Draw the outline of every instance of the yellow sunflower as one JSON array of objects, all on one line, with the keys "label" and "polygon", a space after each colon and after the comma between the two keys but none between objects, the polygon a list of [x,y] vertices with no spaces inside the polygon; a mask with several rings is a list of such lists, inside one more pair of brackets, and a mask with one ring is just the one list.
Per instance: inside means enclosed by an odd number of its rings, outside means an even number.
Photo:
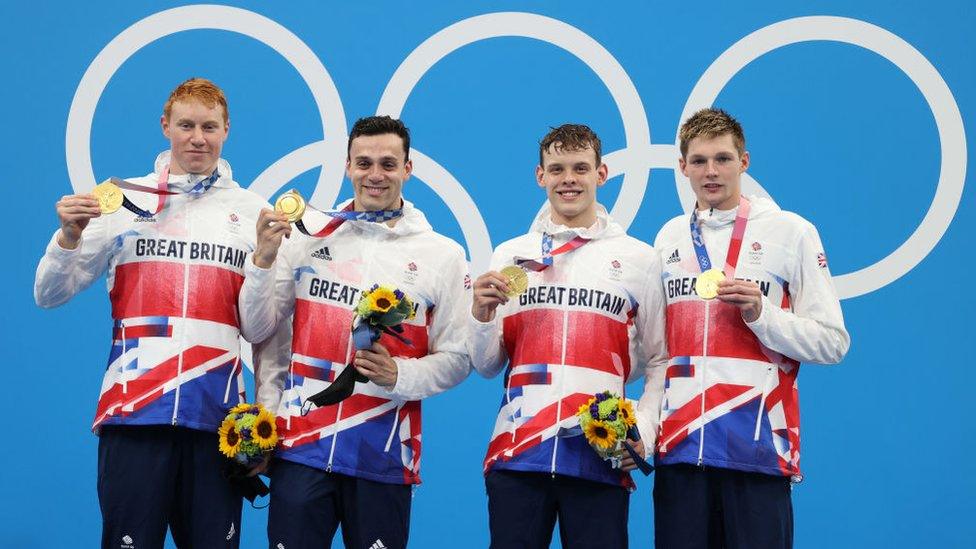
[{"label": "yellow sunflower", "polygon": [[609,450],[615,446],[617,439],[616,432],[602,420],[594,420],[584,427],[584,433],[586,438],[590,445],[599,450]]},{"label": "yellow sunflower", "polygon": [[620,399],[618,406],[619,406],[618,417],[622,419],[625,425],[628,427],[635,425],[636,419],[632,405],[628,400]]},{"label": "yellow sunflower", "polygon": [[236,423],[233,417],[225,418],[218,430],[219,440],[219,451],[229,458],[234,458],[240,449],[241,437],[236,428]]},{"label": "yellow sunflower", "polygon": [[395,307],[399,302],[399,301],[393,291],[384,287],[378,287],[367,296],[369,301],[369,306],[372,311],[384,313]]},{"label": "yellow sunflower", "polygon": [[263,450],[272,448],[277,444],[278,438],[276,430],[275,416],[266,410],[262,408],[258,414],[251,431],[253,440]]},{"label": "yellow sunflower", "polygon": [[232,408],[229,413],[230,414],[246,413],[251,409],[252,405],[246,402],[237,405]]}]

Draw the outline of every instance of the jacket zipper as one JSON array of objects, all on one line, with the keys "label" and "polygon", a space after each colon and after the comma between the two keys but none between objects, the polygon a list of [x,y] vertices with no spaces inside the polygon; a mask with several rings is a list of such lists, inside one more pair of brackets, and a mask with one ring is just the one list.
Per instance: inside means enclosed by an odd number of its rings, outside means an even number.
[{"label": "jacket zipper", "polygon": [[758,441],[760,437],[761,422],[764,411],[765,401],[768,395],[770,382],[772,378],[773,370],[774,366],[768,366],[763,387],[762,397],[760,402],[755,425],[754,437],[754,441]]},{"label": "jacket zipper", "polygon": [[[180,334],[180,352],[178,356],[176,384],[173,415],[171,422],[173,426],[177,425],[178,410],[179,410],[182,369],[185,348],[186,328],[186,319],[188,302],[189,286],[189,256],[183,258],[183,269],[184,273],[182,303]],[[193,236],[189,209],[184,204],[185,223],[186,233],[191,241]]]},{"label": "jacket zipper", "polygon": [[701,388],[700,392],[701,408],[701,414],[700,419],[701,423],[699,432],[700,438],[700,442],[698,456],[698,465],[702,467],[703,461],[704,435],[705,417],[706,410],[705,405],[706,377],[707,368],[710,310],[710,301],[705,301],[704,330],[702,357]]},{"label": "jacket zipper", "polygon": [[123,395],[127,394],[127,379],[125,371],[127,352],[125,332],[125,325],[124,321],[120,321],[122,344],[122,352],[120,362],[120,374],[122,381]]},{"label": "jacket zipper", "polygon": [[[568,309],[563,308],[563,324],[560,361],[558,373],[559,377],[559,385],[557,393],[557,408],[555,428],[556,430],[553,437],[554,443],[551,466],[551,475],[555,479],[556,469],[556,463],[558,448],[559,438],[558,434],[561,421],[561,412],[564,383],[564,373],[566,358],[566,353],[568,326]],[[571,278],[572,270],[567,262],[567,279]],[[553,372],[554,376],[558,372]]]},{"label": "jacket zipper", "polygon": [[[340,401],[338,406],[336,419],[333,430],[332,443],[330,449],[326,471],[331,473],[334,455],[337,444],[342,409],[344,401]],[[372,246],[368,245],[363,247],[363,264],[367,266],[371,266],[373,257],[375,256],[375,245]],[[351,333],[347,345],[346,356],[352,358],[354,355],[353,341]],[[363,280],[368,280],[371,273],[368,267]],[[345,367],[353,367],[351,361]]]}]

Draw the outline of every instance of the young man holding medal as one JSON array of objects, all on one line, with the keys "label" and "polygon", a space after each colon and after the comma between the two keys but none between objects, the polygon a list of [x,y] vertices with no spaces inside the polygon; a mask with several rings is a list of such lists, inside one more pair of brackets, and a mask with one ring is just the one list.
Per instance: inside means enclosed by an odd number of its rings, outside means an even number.
[{"label": "young man holding medal", "polygon": [[[505,367],[503,400],[484,462],[492,548],[548,548],[557,518],[563,547],[626,547],[630,476],[601,458],[582,435],[576,413],[594,394],[607,390],[623,395],[626,382],[646,374],[645,387],[637,409],[637,423],[642,440],[630,440],[640,457],[653,448],[667,352],[664,341],[664,300],[661,283],[661,260],[651,247],[628,236],[596,200],[597,189],[607,180],[608,168],[601,160],[599,137],[587,126],[566,124],[549,132],[540,143],[540,162],[536,170],[537,184],[546,191],[548,202],[536,218],[529,233],[499,245],[491,258],[491,270],[475,280],[467,346],[474,367],[483,377],[494,377]],[[627,458],[623,470],[633,469],[635,460]]]},{"label": "young man holding medal", "polygon": [[813,225],[795,214],[780,210],[770,199],[741,195],[741,177],[751,163],[740,124],[723,110],[709,108],[695,113],[680,129],[680,170],[689,179],[697,200],[696,210],[667,222],[654,242],[664,264],[669,359],[657,446],[654,497],[656,545],[662,548],[791,548],[793,532],[791,482],[800,482],[799,410],[797,380],[800,362],[837,363],[845,356],[850,343],[819,235]]},{"label": "young man holding medal", "polygon": [[253,227],[266,201],[235,183],[229,166],[220,155],[230,127],[225,94],[209,80],[194,78],[179,84],[165,103],[160,126],[171,147],[157,158],[153,173],[126,181],[113,178],[95,188],[94,194],[64,196],[55,206],[61,223],[37,269],[34,298],[41,307],[60,306],[105,273],[112,307],[113,339],[93,428],[99,436],[98,493],[103,519],[102,548],[162,548],[168,526],[179,547],[239,547],[241,499],[221,473],[225,458],[218,452],[217,427],[231,408],[243,400],[244,387],[239,352],[238,295],[244,279],[244,262],[257,243]]},{"label": "young man holding medal", "polygon": [[[340,524],[345,547],[405,548],[408,536],[412,486],[418,484],[421,447],[421,400],[455,386],[467,376],[471,368],[464,352],[464,317],[469,299],[470,281],[463,248],[433,230],[421,211],[402,198],[402,187],[411,175],[409,132],[402,122],[384,115],[359,119],[350,131],[346,169],[355,197],[332,212],[313,211],[295,191],[283,194],[276,202],[276,212],[264,211],[258,228],[258,248],[248,269],[243,299],[248,308],[242,322],[260,337],[271,336],[265,347],[276,352],[261,355],[257,373],[259,401],[278,414],[280,443],[270,469],[271,489],[268,529],[270,546],[291,549],[329,547]],[[358,350],[351,333],[354,309],[365,291],[376,284],[399,290],[416,305],[416,316],[403,322],[399,339],[386,333],[369,348]],[[291,231],[289,221],[294,221],[301,234]]]}]

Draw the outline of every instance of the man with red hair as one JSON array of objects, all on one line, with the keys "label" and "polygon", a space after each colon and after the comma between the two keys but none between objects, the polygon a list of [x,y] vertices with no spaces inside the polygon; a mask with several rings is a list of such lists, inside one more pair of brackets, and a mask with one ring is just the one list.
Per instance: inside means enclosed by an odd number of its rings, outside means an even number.
[{"label": "man with red hair", "polygon": [[255,227],[264,199],[238,186],[220,152],[230,130],[227,103],[222,91],[209,80],[194,78],[182,83],[168,96],[160,122],[171,147],[157,157],[153,173],[108,186],[100,185],[95,193],[64,196],[55,206],[60,223],[37,269],[34,298],[40,307],[60,306],[105,273],[112,307],[113,337],[93,428],[99,436],[98,491],[103,520],[102,548],[162,548],[168,526],[178,547],[239,547],[241,498],[222,476],[223,457],[218,453],[217,427],[230,409],[244,399],[239,346],[238,296],[244,280],[244,262],[256,246]]}]

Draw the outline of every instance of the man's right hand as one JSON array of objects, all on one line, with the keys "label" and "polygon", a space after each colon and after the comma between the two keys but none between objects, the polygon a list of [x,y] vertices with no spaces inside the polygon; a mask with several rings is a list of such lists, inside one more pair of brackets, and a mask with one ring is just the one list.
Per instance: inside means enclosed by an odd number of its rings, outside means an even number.
[{"label": "man's right hand", "polygon": [[77,248],[83,231],[91,219],[102,216],[98,200],[91,194],[83,195],[65,195],[56,204],[56,211],[61,224],[61,229],[57,241],[62,248],[69,249]]},{"label": "man's right hand", "polygon": [[509,290],[507,278],[496,271],[489,271],[476,279],[473,285],[473,292],[472,315],[481,322],[489,322],[494,319],[495,311],[500,304],[508,303],[509,298],[506,294]]},{"label": "man's right hand", "polygon": [[257,243],[253,258],[254,264],[263,269],[270,268],[276,258],[283,237],[288,238],[291,232],[291,226],[286,215],[277,213],[270,209],[265,208],[261,210],[257,223]]}]

